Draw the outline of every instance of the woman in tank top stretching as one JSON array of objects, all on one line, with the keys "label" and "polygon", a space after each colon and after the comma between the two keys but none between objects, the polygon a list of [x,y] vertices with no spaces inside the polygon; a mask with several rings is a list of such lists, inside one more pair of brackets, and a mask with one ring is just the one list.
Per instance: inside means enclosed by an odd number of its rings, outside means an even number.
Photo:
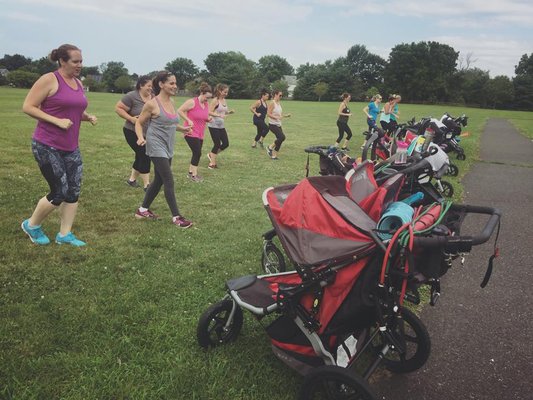
[{"label": "woman in tank top stretching", "polygon": [[[176,78],[171,72],[163,71],[157,74],[153,81],[153,91],[156,96],[145,104],[135,124],[135,130],[137,137],[137,144],[141,146],[146,145],[146,152],[154,165],[154,180],[148,187],[142,204],[135,213],[135,217],[139,219],[157,219],[157,217],[149,208],[163,185],[165,198],[172,214],[172,223],[181,228],[187,228],[191,226],[192,222],[184,218],[179,211],[174,192],[174,180],[171,168],[171,164],[174,150],[176,131],[187,133],[191,130],[179,124],[179,116],[176,111],[171,97],[176,95],[177,89]],[[148,121],[149,123],[145,138],[143,134],[143,127]]]},{"label": "woman in tank top stretching", "polygon": [[211,150],[207,155],[209,162],[208,168],[213,169],[218,168],[216,160],[218,154],[230,146],[227,132],[225,128],[225,120],[226,116],[235,113],[233,109],[229,109],[226,102],[226,98],[229,92],[229,86],[225,84],[217,84],[214,93],[215,95],[210,104],[209,108],[211,115],[215,115],[208,124],[208,128],[213,142],[213,146]]},{"label": "woman in tank top stretching", "polygon": [[41,228],[41,224],[51,212],[58,209],[60,216],[60,229],[55,238],[56,244],[69,244],[77,247],[86,245],[86,243],[76,238],[71,230],[77,212],[83,167],[79,144],[80,125],[83,120],[95,125],[97,121],[96,117],[85,112],[88,103],[81,83],[78,78],[81,72],[82,64],[81,49],[67,43],[50,52],[50,60],[58,63],[58,69],[39,78],[29,91],[23,105],[23,111],[38,121],[32,140],[32,151],[42,174],[50,187],[49,193],[40,199],[30,218],[22,222],[21,227],[33,243],[40,245],[46,245],[51,242]]},{"label": "woman in tank top stretching", "polygon": [[209,84],[202,82],[198,90],[198,96],[188,100],[179,107],[178,112],[185,121],[184,126],[192,127],[190,131],[185,133],[184,137],[191,150],[192,154],[189,168],[188,177],[192,182],[203,182],[202,177],[198,175],[198,168],[204,137],[206,123],[211,120],[211,116],[219,116],[219,114],[210,112],[208,102],[212,97],[212,90]]},{"label": "woman in tank top stretching", "polygon": [[269,118],[269,128],[273,133],[276,137],[274,144],[267,146],[267,153],[272,160],[278,160],[277,156],[280,149],[281,145],[286,138],[282,129],[282,124],[281,122],[283,118],[287,118],[291,116],[291,114],[283,114],[282,109],[280,102],[283,95],[282,91],[276,89],[273,93],[273,99],[268,106],[267,110],[267,114]]},{"label": "woman in tank top stretching", "polygon": [[252,144],[251,148],[256,148],[258,143],[263,148],[263,141],[265,137],[269,131],[268,125],[266,125],[265,120],[267,113],[267,103],[266,103],[270,96],[269,92],[265,89],[262,89],[260,93],[260,98],[251,105],[250,109],[253,114],[253,123],[257,129],[257,133]]}]

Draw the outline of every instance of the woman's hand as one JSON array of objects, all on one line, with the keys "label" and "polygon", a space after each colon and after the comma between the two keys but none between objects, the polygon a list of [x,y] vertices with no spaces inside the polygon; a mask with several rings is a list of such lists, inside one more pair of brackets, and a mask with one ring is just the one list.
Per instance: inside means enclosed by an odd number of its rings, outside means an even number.
[{"label": "woman's hand", "polygon": [[61,129],[66,130],[68,130],[73,124],[73,122],[69,119],[57,119],[56,125]]},{"label": "woman's hand", "polygon": [[146,140],[145,138],[141,138],[137,140],[137,145],[142,146],[144,146],[146,144]]},{"label": "woman's hand", "polygon": [[89,115],[88,114],[87,119],[89,123],[90,121],[91,125],[95,126],[96,125],[98,121],[96,116],[94,115]]}]

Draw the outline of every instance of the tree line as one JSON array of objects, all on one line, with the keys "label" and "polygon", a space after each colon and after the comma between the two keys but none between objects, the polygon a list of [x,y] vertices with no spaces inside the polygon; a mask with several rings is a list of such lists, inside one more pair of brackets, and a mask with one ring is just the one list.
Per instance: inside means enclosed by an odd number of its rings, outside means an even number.
[{"label": "tree line", "polygon": [[[163,68],[176,74],[178,87],[193,93],[201,81],[205,81],[213,85],[222,82],[231,86],[230,98],[255,98],[262,87],[287,91],[288,83],[282,78],[286,75],[296,75],[297,83],[292,96],[295,100],[323,101],[337,101],[343,92],[350,92],[354,100],[365,101],[378,92],[386,97],[388,93],[400,93],[404,102],[417,103],[446,103],[500,109],[533,110],[533,54],[522,56],[515,67],[515,76],[511,78],[502,75],[491,78],[489,72],[472,66],[475,62],[469,53],[465,61],[451,46],[435,42],[415,42],[396,45],[391,51],[387,60],[369,51],[365,45],[355,45],[349,48],[345,56],[319,64],[306,63],[294,69],[286,59],[277,55],[267,55],[254,62],[241,53],[232,51],[210,53],[204,61],[205,68],[201,69],[190,59],[179,57],[167,63]],[[93,91],[126,92],[132,88],[138,74],[129,72],[122,61],[112,61],[96,66],[84,67],[81,74],[85,84]],[[35,60],[16,54],[0,58],[0,67],[9,71],[8,75],[0,77],[0,85],[9,84],[20,87],[30,87],[41,74],[55,70],[56,66],[45,57]],[[155,70],[142,75],[154,75]]]}]

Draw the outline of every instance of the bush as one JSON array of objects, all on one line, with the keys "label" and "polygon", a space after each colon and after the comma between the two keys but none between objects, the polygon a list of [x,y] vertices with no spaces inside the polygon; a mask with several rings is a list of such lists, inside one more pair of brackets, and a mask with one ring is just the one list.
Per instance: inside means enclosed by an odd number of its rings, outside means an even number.
[{"label": "bush", "polygon": [[20,70],[16,70],[9,73],[7,78],[9,83],[15,87],[26,88],[30,88],[40,76],[40,75],[36,73]]}]

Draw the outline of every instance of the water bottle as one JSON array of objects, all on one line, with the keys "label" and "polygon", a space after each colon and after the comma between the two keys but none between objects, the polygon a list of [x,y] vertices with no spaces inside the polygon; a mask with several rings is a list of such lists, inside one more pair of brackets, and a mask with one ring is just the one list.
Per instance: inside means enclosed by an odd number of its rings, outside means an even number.
[{"label": "water bottle", "polygon": [[428,127],[425,131],[424,135],[425,139],[425,140],[422,147],[422,152],[425,152],[428,148],[430,143],[433,141],[434,137],[434,132],[432,128]]},{"label": "water bottle", "polygon": [[395,164],[405,164],[407,161],[407,151],[409,144],[403,141],[397,141],[396,143],[397,149],[396,153]]}]

